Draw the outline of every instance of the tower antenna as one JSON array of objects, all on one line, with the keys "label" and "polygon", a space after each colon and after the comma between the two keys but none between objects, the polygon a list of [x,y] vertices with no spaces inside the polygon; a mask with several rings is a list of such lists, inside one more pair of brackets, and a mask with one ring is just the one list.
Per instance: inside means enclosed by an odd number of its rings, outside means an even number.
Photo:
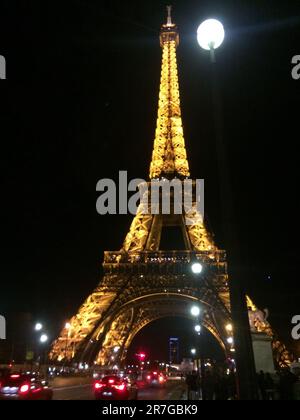
[{"label": "tower antenna", "polygon": [[172,6],[170,5],[169,5],[167,7],[168,16],[167,21],[167,25],[170,26],[172,25],[172,18],[171,14],[172,10]]}]

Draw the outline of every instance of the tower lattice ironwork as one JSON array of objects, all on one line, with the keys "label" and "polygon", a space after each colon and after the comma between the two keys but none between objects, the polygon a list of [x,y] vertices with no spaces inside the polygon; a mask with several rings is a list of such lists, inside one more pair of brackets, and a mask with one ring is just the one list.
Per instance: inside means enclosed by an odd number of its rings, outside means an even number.
[{"label": "tower lattice ironwork", "polygon": [[[195,201],[192,209],[180,215],[173,212],[169,215],[146,213],[139,208],[120,251],[104,253],[104,275],[97,288],[87,299],[62,331],[58,339],[54,342],[49,356],[52,361],[66,362],[71,360],[108,366],[123,363],[128,349],[135,335],[144,327],[153,321],[163,317],[175,316],[190,317],[190,308],[193,303],[199,303],[202,308],[202,325],[214,336],[226,353],[231,354],[232,344],[228,343],[228,331],[225,326],[232,323],[230,311],[230,302],[225,251],[218,249],[197,210]],[[167,23],[161,26],[160,41],[162,49],[162,64],[157,123],[152,159],[150,167],[150,180],[166,178],[179,180],[183,183],[190,175],[184,138],[180,101],[176,51],[179,44],[178,28],[172,21],[169,8]],[[180,251],[161,251],[160,246],[162,229],[171,226],[179,227],[184,239],[184,249]],[[283,365],[289,361],[289,355],[284,346],[276,338],[268,322],[259,315],[255,322],[255,329],[266,332],[272,337],[278,363]],[[191,273],[190,266],[196,259],[206,267],[200,279]],[[260,313],[249,298],[248,303],[253,314]]]}]

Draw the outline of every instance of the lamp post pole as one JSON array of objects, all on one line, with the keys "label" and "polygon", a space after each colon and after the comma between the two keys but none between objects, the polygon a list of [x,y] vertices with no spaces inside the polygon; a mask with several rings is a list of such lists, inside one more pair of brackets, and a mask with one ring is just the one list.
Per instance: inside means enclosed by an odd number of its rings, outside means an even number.
[{"label": "lamp post pole", "polygon": [[45,374],[47,374],[47,364],[48,360],[47,355],[47,343],[49,339],[48,335],[46,334],[42,334],[39,340],[41,349],[40,356],[40,360],[39,371],[41,371],[41,368],[44,364]]},{"label": "lamp post pole", "polygon": [[[201,388],[202,399],[204,399],[204,389],[203,389],[205,373],[205,363],[204,354],[202,350],[201,341],[201,329],[200,318],[198,318],[198,324],[195,328],[195,330],[197,334],[197,341],[198,355],[197,364],[198,372],[198,376],[200,380],[200,390]],[[200,327],[199,329],[196,327]]]},{"label": "lamp post pole", "polygon": [[241,274],[238,269],[241,261],[234,219],[234,210],[228,165],[228,160],[223,138],[223,130],[222,107],[218,82],[216,61],[214,56],[214,60],[211,60],[212,78],[212,89],[216,142],[221,200],[221,207],[225,238],[228,257],[228,269],[232,319],[235,327],[236,356],[237,374],[237,387],[238,395],[241,400],[254,400],[258,399],[257,393],[255,363],[248,317],[248,310],[246,302],[246,294],[242,283]]},{"label": "lamp post pole", "polygon": [[[195,355],[196,355],[197,373],[199,380],[201,377],[201,381],[203,385],[203,380],[205,372],[204,371],[204,363],[201,345],[200,339],[201,331],[201,322],[200,317],[201,311],[199,307],[194,305],[191,309],[191,315],[196,318],[197,323],[195,326],[195,331],[197,335],[197,349]],[[202,271],[203,267],[198,263],[192,265],[192,270],[194,274],[200,274]],[[200,391],[200,385],[199,387],[199,393]]]},{"label": "lamp post pole", "polygon": [[198,30],[198,41],[201,47],[210,51],[211,65],[213,113],[215,129],[216,147],[218,165],[222,218],[229,264],[228,269],[232,319],[234,323],[234,327],[236,350],[237,382],[237,390],[239,399],[244,400],[254,400],[258,399],[258,394],[254,356],[248,316],[248,310],[246,302],[246,294],[242,284],[241,275],[238,268],[240,263],[240,256],[236,230],[234,216],[234,212],[233,199],[230,180],[227,155],[223,137],[223,117],[220,93],[218,86],[218,82],[215,49],[222,44],[225,34],[222,24],[219,22],[211,19],[202,23]]}]

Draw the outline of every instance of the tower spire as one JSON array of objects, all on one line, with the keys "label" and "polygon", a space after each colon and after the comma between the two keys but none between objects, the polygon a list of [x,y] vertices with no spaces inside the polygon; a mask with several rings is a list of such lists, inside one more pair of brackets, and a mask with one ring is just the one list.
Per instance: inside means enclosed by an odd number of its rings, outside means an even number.
[{"label": "tower spire", "polygon": [[172,7],[167,5],[168,16],[167,23],[162,25],[160,35],[160,42],[162,49],[162,62],[160,88],[159,99],[157,124],[154,143],[154,147],[150,169],[150,179],[165,177],[170,179],[175,177],[184,178],[189,176],[189,167],[187,159],[182,123],[177,64],[176,49],[179,44],[179,35],[177,26],[172,22],[171,13]]},{"label": "tower spire", "polygon": [[170,5],[168,5],[167,8],[168,15],[167,22],[167,26],[171,26],[172,24],[172,18],[171,14],[172,10],[172,6]]}]

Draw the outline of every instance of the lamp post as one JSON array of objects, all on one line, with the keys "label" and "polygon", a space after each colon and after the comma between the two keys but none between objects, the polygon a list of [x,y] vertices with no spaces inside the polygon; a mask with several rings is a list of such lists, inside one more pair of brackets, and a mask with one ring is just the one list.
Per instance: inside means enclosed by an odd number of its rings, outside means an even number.
[{"label": "lamp post", "polygon": [[39,322],[36,323],[34,328],[36,332],[38,332],[42,330],[43,329],[43,325]]},{"label": "lamp post", "polygon": [[197,275],[202,273],[203,269],[203,268],[202,264],[198,262],[193,262],[195,263],[192,263],[191,269],[193,273],[193,274]]},{"label": "lamp post", "polygon": [[226,245],[229,263],[228,267],[231,308],[231,313],[234,324],[237,373],[237,389],[239,399],[246,400],[254,400],[258,399],[258,393],[256,381],[256,376],[254,356],[248,316],[248,310],[246,302],[246,294],[240,280],[241,276],[238,267],[241,261],[236,230],[233,203],[233,199],[230,181],[226,149],[224,145],[223,134],[223,122],[221,101],[218,87],[218,83],[215,50],[220,47],[225,37],[225,32],[222,24],[218,21],[214,19],[208,19],[199,26],[197,33],[197,37],[199,45],[206,50],[210,50],[212,78],[212,89],[213,113],[215,126],[216,148],[218,164],[221,206],[222,215]]},{"label": "lamp post", "polygon": [[193,306],[191,309],[191,315],[194,317],[198,318],[201,312],[201,311],[199,307],[200,306]]},{"label": "lamp post", "polygon": [[200,375],[202,380],[204,376],[204,363],[201,348],[200,338],[201,334],[201,325],[200,318],[201,310],[198,305],[197,307],[196,305],[191,308],[191,315],[195,318],[197,323],[194,328],[195,331],[197,335],[197,342],[198,354],[197,363],[198,375]]},{"label": "lamp post", "polygon": [[[195,327],[195,331],[197,334],[197,344],[199,351],[199,357],[200,365],[200,367],[198,362],[198,375],[200,375],[202,380],[204,377],[205,371],[203,358],[200,340],[201,332],[201,328],[200,315],[201,311],[199,307],[194,305],[191,309],[191,315],[196,318],[197,323]],[[198,261],[194,261],[191,265],[191,270],[194,275],[198,276],[202,273],[204,268],[202,264]]]},{"label": "lamp post", "polygon": [[[41,361],[40,362],[39,369],[42,364],[46,364],[46,345],[49,339],[48,335],[44,333],[40,336],[39,340],[40,344],[41,345],[45,348],[42,349],[42,354],[43,356]],[[46,371],[44,372],[47,372],[47,368]]]},{"label": "lamp post", "polygon": [[208,19],[202,22],[197,31],[197,37],[199,45],[204,49],[210,51],[211,62],[214,63],[216,62],[215,55],[215,50],[220,47],[224,40],[225,36],[225,32],[222,23],[215,19]]},{"label": "lamp post", "polygon": [[144,365],[146,357],[146,354],[144,352],[140,352],[135,355],[138,357],[139,363],[140,374],[142,375],[142,373],[144,369]]},{"label": "lamp post", "polygon": [[200,333],[201,331],[201,326],[200,325],[196,325],[195,328],[196,334],[197,332],[199,336]]},{"label": "lamp post", "polygon": [[[33,369],[33,365],[34,359],[36,360],[36,364],[38,363],[40,366],[41,362],[41,356],[39,346],[41,342],[41,337],[40,335],[38,339],[36,336],[34,337],[33,346],[34,352],[33,359],[31,363],[31,370]],[[40,333],[42,332],[44,327],[42,323],[40,322],[36,322],[33,328],[36,334]]]},{"label": "lamp post", "polygon": [[46,334],[42,334],[40,337],[40,342],[41,344],[45,344],[48,340],[48,336]]},{"label": "lamp post", "polygon": [[[192,348],[191,351],[191,353],[194,359],[194,362],[196,359],[197,370],[199,375],[199,361],[197,357],[197,350],[196,348]],[[194,366],[194,363],[193,364]]]}]

